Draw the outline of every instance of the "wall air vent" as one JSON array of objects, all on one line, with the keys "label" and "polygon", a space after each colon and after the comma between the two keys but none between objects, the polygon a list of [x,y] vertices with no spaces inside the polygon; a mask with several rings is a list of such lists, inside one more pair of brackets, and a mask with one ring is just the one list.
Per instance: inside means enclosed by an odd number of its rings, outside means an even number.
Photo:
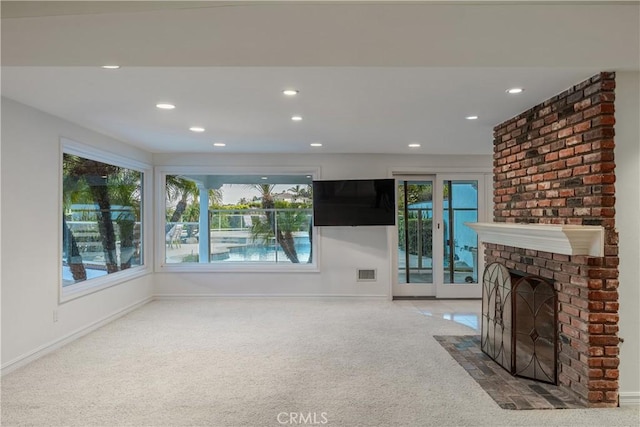
[{"label": "wall air vent", "polygon": [[357,272],[357,281],[376,281],[376,270],[374,269],[358,269]]}]

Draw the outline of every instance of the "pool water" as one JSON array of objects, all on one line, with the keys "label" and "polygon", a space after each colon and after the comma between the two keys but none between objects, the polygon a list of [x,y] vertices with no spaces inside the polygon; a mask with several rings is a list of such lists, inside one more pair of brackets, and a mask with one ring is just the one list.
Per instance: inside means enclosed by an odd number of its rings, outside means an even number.
[{"label": "pool water", "polygon": [[[256,246],[246,246],[244,247],[231,248],[226,258],[211,262],[266,262],[289,263],[291,262],[280,248],[276,251],[274,247]],[[295,246],[297,256],[300,263],[308,263],[310,255],[310,245],[299,244]]]}]

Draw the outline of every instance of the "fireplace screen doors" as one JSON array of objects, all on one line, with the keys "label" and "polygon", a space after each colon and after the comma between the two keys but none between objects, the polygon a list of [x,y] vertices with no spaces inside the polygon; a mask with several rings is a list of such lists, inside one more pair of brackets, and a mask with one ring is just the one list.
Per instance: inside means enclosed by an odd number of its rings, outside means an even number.
[{"label": "fireplace screen doors", "polygon": [[481,347],[484,352],[513,375],[555,384],[557,380],[557,298],[553,285],[539,276],[533,276],[507,269],[503,264],[493,263],[487,266],[483,275],[482,304],[482,326]]}]

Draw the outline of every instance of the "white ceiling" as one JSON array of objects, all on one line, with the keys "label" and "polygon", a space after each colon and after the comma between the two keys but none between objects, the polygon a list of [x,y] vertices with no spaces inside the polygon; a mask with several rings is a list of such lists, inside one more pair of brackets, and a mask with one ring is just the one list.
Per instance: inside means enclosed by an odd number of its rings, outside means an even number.
[{"label": "white ceiling", "polygon": [[[640,70],[640,5],[636,2],[564,2],[560,4],[478,2],[227,2],[2,2],[2,95],[154,152],[305,153],[382,153],[487,154],[492,152],[492,127],[600,71]],[[177,109],[163,112],[154,107],[160,101],[176,103]],[[516,96],[506,95],[506,88],[522,85],[526,92]],[[301,91],[296,98],[285,98],[280,91],[292,87]],[[123,65],[120,70],[104,70],[98,67],[109,62]],[[187,129],[197,124],[207,129],[199,135]],[[415,141],[423,146],[411,151],[406,145]],[[293,114],[304,116],[300,123],[289,120]],[[311,142],[323,142],[323,148],[310,148]],[[464,120],[465,115],[479,115],[476,121]],[[223,148],[212,147],[218,141],[228,144]]]}]

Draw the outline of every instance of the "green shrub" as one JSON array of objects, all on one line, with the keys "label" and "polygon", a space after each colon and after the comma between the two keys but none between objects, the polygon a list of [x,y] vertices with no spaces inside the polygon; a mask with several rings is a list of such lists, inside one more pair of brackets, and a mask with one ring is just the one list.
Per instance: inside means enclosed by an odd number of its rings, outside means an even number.
[{"label": "green shrub", "polygon": [[[422,219],[421,223],[422,233],[422,256],[432,257],[432,241],[433,237],[432,224],[432,219]],[[418,235],[417,231],[418,225],[418,218],[409,218],[408,222],[409,230],[409,239],[408,250],[410,254],[418,255]],[[404,218],[398,218],[399,246],[402,247],[406,247],[405,242],[405,222]]]},{"label": "green shrub", "polygon": [[182,262],[185,263],[195,263],[199,262],[199,255],[197,254],[192,254],[194,253],[186,255],[182,258]]}]

